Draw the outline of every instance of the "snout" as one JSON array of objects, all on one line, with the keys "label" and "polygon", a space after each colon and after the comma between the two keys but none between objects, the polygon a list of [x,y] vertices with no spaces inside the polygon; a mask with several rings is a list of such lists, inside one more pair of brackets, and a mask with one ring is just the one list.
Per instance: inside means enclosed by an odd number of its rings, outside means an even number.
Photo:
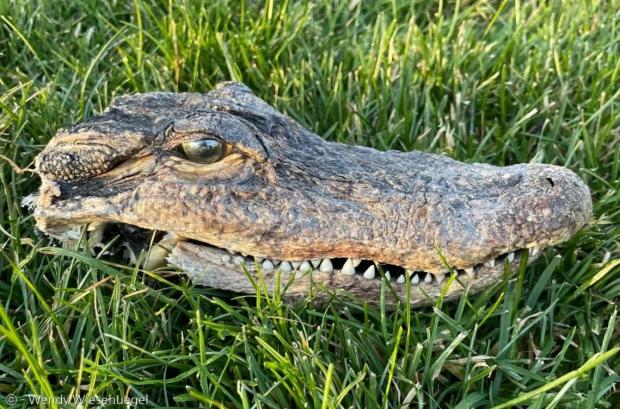
[{"label": "snout", "polygon": [[440,214],[448,215],[442,219],[439,237],[439,247],[444,248],[450,264],[466,267],[482,260],[489,259],[504,253],[526,248],[541,248],[551,246],[567,240],[580,228],[590,220],[592,212],[592,203],[589,190],[580,177],[570,170],[559,166],[532,164],[523,164],[500,168],[481,165],[472,174],[480,175],[476,194],[463,195],[440,208]]},{"label": "snout", "polygon": [[589,189],[580,177],[572,171],[564,167],[549,165],[518,165],[524,168],[523,172],[525,177],[514,196],[515,204],[515,213],[526,230],[532,229],[535,231],[524,231],[525,234],[533,238],[528,244],[537,244],[550,246],[566,240],[591,219],[592,211],[592,202]]}]

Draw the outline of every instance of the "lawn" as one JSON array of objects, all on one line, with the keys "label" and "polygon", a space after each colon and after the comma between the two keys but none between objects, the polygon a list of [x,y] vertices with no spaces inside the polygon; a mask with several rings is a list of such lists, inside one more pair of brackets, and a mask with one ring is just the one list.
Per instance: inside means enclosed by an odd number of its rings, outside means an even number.
[{"label": "lawn", "polygon": [[[78,398],[95,400],[90,406],[122,407],[117,400],[128,399],[134,407],[258,407],[471,408],[475,407],[620,408],[617,305],[620,295],[620,1],[355,1],[170,1],[0,0],[0,373],[0,407],[36,407],[38,398],[40,407],[76,407]],[[565,165],[583,177],[591,188],[594,204],[593,222],[563,245],[547,250],[538,261],[484,293],[414,311],[403,304],[394,311],[337,300],[321,308],[308,302],[290,306],[268,296],[239,296],[193,285],[184,279],[168,279],[80,251],[65,250],[36,232],[31,214],[19,205],[22,198],[38,188],[32,160],[58,129],[100,112],[119,94],[158,90],[206,92],[221,80],[242,80],[264,99],[327,139],[379,148],[443,153],[459,160],[503,165],[529,161]]]}]

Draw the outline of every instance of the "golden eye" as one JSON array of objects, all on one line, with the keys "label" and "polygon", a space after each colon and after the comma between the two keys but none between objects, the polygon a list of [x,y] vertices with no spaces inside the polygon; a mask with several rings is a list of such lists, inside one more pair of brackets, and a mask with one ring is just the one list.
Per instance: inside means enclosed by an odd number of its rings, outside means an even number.
[{"label": "golden eye", "polygon": [[207,138],[200,140],[185,142],[180,145],[179,150],[190,160],[195,162],[208,164],[216,162],[222,158],[227,152],[227,144],[218,139],[212,138]]}]

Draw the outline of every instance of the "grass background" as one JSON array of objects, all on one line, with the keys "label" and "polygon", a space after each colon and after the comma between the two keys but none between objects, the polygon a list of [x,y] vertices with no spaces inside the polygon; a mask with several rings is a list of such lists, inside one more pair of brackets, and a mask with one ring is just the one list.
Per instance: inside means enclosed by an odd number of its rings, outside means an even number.
[{"label": "grass background", "polygon": [[[269,407],[464,408],[500,405],[540,408],[620,408],[617,304],[620,299],[620,1],[348,1],[232,1],[193,2],[0,0],[0,246],[0,406],[30,406],[28,396],[148,398],[147,407]],[[392,312],[338,300],[324,308],[286,305],[268,296],[234,298],[212,289],[195,287],[183,280],[172,281],[77,252],[64,251],[35,233],[31,214],[19,206],[21,198],[38,188],[31,161],[57,129],[103,110],[116,95],[150,90],[205,91],[227,78],[243,81],[263,98],[328,139],[389,149],[438,151],[460,160],[506,164],[533,161],[565,165],[579,173],[590,185],[595,205],[593,223],[567,243],[545,253],[541,260],[483,294],[417,311],[403,306]],[[52,402],[47,407],[75,406]]]}]

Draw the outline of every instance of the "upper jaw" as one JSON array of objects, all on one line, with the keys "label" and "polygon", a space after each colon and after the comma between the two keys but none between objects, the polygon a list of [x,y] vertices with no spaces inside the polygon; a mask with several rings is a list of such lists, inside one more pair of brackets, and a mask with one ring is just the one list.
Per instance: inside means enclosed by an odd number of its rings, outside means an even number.
[{"label": "upper jaw", "polygon": [[[391,234],[400,239],[389,242],[390,236],[384,234],[370,237],[365,243],[347,223],[363,216],[345,213],[335,214],[326,220],[331,226],[318,225],[313,229],[306,229],[304,235],[296,234],[298,226],[312,226],[313,211],[323,212],[336,205],[317,196],[312,197],[313,201],[303,206],[308,212],[299,216],[301,220],[285,222],[276,218],[286,214],[285,208],[277,209],[284,199],[273,201],[273,197],[286,198],[287,192],[270,191],[261,203],[259,196],[249,193],[236,203],[231,198],[223,200],[233,208],[251,205],[253,209],[261,208],[270,214],[264,225],[258,224],[254,226],[248,221],[236,220],[237,225],[248,226],[245,230],[223,231],[230,221],[226,213],[211,213],[211,209],[189,204],[188,213],[178,218],[180,210],[172,205],[148,201],[154,190],[141,190],[140,184],[111,196],[79,197],[62,191],[61,184],[44,178],[34,215],[39,228],[51,235],[65,240],[79,237],[78,226],[101,222],[124,223],[152,230],[165,231],[236,252],[277,260],[293,261],[322,258],[360,258],[398,266],[411,270],[442,274],[451,268],[464,271],[502,255],[521,249],[544,248],[566,240],[588,220],[591,210],[589,194],[581,181],[571,172],[562,168],[546,166],[530,167],[528,177],[535,181],[553,175],[555,187],[541,187],[540,194],[521,197],[515,194],[516,207],[504,199],[503,210],[493,214],[487,205],[477,208],[476,201],[472,201],[466,217],[446,219],[448,228],[428,226],[428,230],[437,232],[430,242],[423,231],[413,232],[411,237],[404,237],[397,231]],[[456,203],[436,202],[433,209],[441,216]],[[191,202],[181,190],[172,190],[174,199],[185,205]],[[307,195],[302,193],[299,197],[289,197],[293,202],[301,203]],[[397,213],[383,217],[397,218]],[[468,226],[477,227],[469,237],[472,231]],[[568,187],[559,190],[558,185]],[[152,179],[153,187],[158,184]],[[219,207],[220,212],[228,211]]]},{"label": "upper jaw", "polygon": [[[541,249],[567,239],[590,217],[591,203],[581,181],[576,183],[574,173],[550,167],[541,167],[535,177],[540,177],[552,173],[556,184],[566,184],[571,192],[542,190],[547,195],[527,198],[532,209],[540,209],[540,213],[528,212],[530,220],[520,218],[512,214],[480,214],[481,221],[492,221],[495,228],[500,228],[504,222],[518,220],[531,223],[524,230],[526,241],[521,237],[506,237],[502,242],[486,243],[493,251],[484,251],[484,245],[469,247],[460,232],[449,232],[440,238],[453,236],[444,245],[421,251],[416,259],[398,256],[416,249],[392,247],[376,249],[369,246],[345,244],[341,247],[326,247],[327,250],[316,252],[317,247],[334,242],[327,229],[313,236],[317,246],[308,245],[304,252],[287,251],[286,235],[276,240],[283,245],[265,247],[237,232],[224,241],[218,242],[204,236],[197,229],[189,234],[174,229],[184,222],[167,214],[165,206],[154,211],[172,221],[170,225],[159,224],[163,219],[147,220],[141,227],[178,233],[173,243],[163,243],[165,251],[149,253],[146,262],[152,262],[151,255],[157,255],[183,270],[196,283],[239,292],[254,292],[256,280],[264,280],[267,288],[273,290],[280,286],[290,298],[299,298],[311,292],[313,285],[337,292],[342,290],[376,304],[386,292],[385,286],[389,285],[388,301],[392,304],[410,297],[412,306],[426,305],[441,296],[450,299],[457,297],[467,288],[472,292],[479,291],[501,281],[506,273],[516,271],[527,249],[529,253],[528,262],[534,261]],[[75,241],[81,236],[80,226],[108,222],[141,225],[126,209],[125,218],[116,206],[128,203],[137,190],[131,189],[118,193],[112,197],[64,197],[58,183],[44,179],[35,210],[35,216],[40,229],[64,241]],[[364,277],[365,270],[356,267],[354,275],[347,274],[335,265],[334,257],[365,259],[377,264],[373,281]],[[331,259],[332,270],[313,265],[312,277],[298,268],[290,270],[277,261],[299,262],[305,259]],[[391,264],[403,268],[392,272],[389,280],[381,279],[379,265]],[[257,266],[253,256],[269,258],[274,268],[270,269],[261,259]],[[550,204],[557,213],[554,218],[545,214],[545,210]],[[150,268],[157,267],[161,259],[145,267]],[[139,207],[152,207],[156,204],[142,203]],[[201,215],[186,215],[190,220]],[[540,206],[535,200],[544,199]],[[388,259],[385,254],[397,255]],[[493,236],[501,238],[501,232]],[[202,243],[185,239],[195,239]],[[269,207],[268,201],[263,205]]]}]

